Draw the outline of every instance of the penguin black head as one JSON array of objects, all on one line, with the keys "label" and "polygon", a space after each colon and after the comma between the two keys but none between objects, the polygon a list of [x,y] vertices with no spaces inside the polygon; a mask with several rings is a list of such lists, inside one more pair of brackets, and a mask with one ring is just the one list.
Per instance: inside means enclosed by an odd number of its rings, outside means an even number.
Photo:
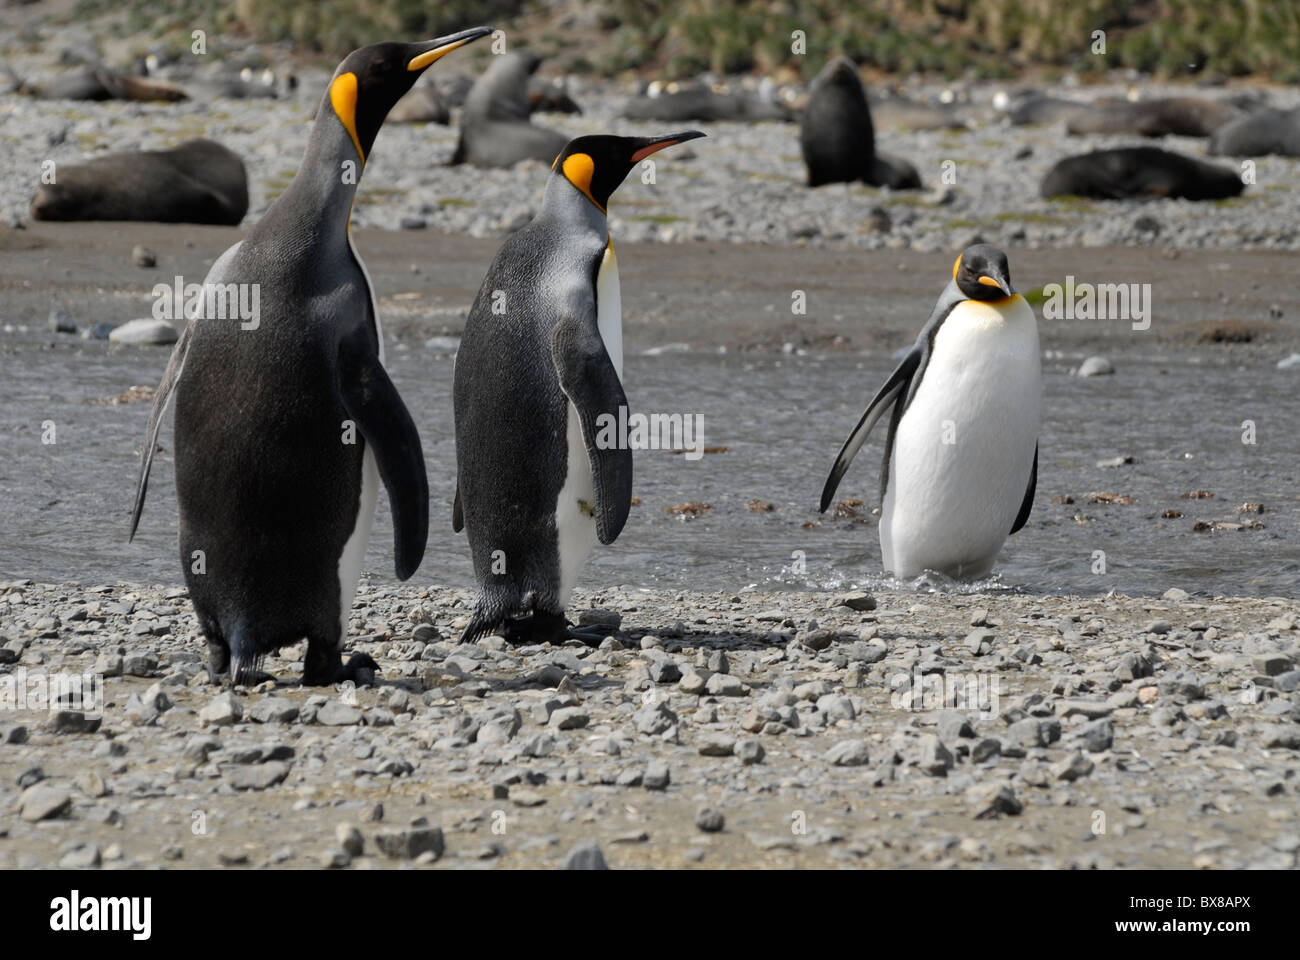
[{"label": "penguin black head", "polygon": [[429,41],[416,43],[380,42],[353,51],[339,65],[329,86],[328,97],[335,113],[351,137],[364,162],[388,113],[401,97],[408,92],[426,68],[446,54],[492,32],[491,28],[478,27]]},{"label": "penguin black head", "polygon": [[595,204],[602,212],[606,211],[609,198],[636,165],[655,152],[678,143],[703,137],[704,133],[697,131],[686,131],[659,137],[627,137],[604,135],[581,136],[570,141],[557,157],[552,167],[553,175],[564,179]]},{"label": "penguin black head", "polygon": [[992,301],[1012,296],[1015,292],[1010,283],[1009,265],[1005,253],[998,248],[988,244],[977,244],[967,248],[957,259],[953,268],[953,277],[960,291],[973,300]]}]

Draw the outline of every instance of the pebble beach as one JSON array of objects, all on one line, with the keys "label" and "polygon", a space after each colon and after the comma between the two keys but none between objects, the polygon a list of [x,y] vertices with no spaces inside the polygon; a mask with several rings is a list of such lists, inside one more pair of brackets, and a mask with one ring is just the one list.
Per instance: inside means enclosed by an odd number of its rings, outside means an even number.
[{"label": "pebble beach", "polygon": [[0,583],[1,662],[33,692],[39,676],[102,675],[103,704],[73,703],[0,715],[0,867],[201,868],[831,867],[1292,868],[1300,846],[1294,819],[1300,739],[1300,602],[1284,599],[1202,598],[1174,588],[1161,598],[994,595],[657,592],[624,588],[578,593],[578,621],[608,629],[601,644],[508,648],[499,637],[459,646],[472,597],[466,590],[375,586],[364,579],[352,612],[350,651],[371,653],[381,667],[373,686],[299,688],[302,648],[287,648],[263,666],[276,679],[227,691],[209,678],[183,588]]},{"label": "pebble beach", "polygon": [[[952,112],[951,127],[909,130],[892,108],[878,111],[876,146],[916,166],[924,189],[898,192],[853,183],[807,188],[797,122],[647,124],[620,117],[634,82],[575,77],[568,87],[582,114],[536,113],[532,122],[568,134],[650,135],[697,127],[709,135],[660,157],[652,179],[630,176],[609,209],[623,272],[630,403],[707,411],[711,456],[692,469],[639,453],[633,516],[618,545],[586,566],[568,616],[603,633],[600,643],[511,647],[498,635],[460,644],[474,602],[466,543],[448,529],[455,468],[449,379],[470,304],[499,242],[537,214],[549,169],[535,160],[497,171],[450,165],[457,125],[389,123],[374,145],[350,220],[375,289],[392,377],[423,433],[431,494],[430,550],[412,581],[392,581],[392,518],[383,502],[348,627],[344,655],[368,653],[380,667],[355,683],[302,687],[304,643],[267,657],[263,682],[230,688],[213,677],[175,555],[174,447],[168,422],[140,537],[123,544],[143,424],[174,333],[140,346],[107,341],[111,327],[149,316],[155,283],[198,277],[269,208],[296,175],[330,71],[311,62],[287,98],[170,103],[46,101],[0,93],[0,397],[0,433],[13,443],[0,471],[0,870],[802,868],[1277,870],[1300,868],[1300,561],[1292,380],[1300,365],[1300,310],[1288,253],[1300,248],[1300,158],[1258,157],[1243,195],[1223,201],[1042,199],[1038,183],[1059,159],[1096,149],[1151,143],[1137,136],[1066,135],[1063,123],[1012,127],[1006,105],[1031,93],[1029,83],[898,81],[895,94]],[[1025,294],[1077,277],[1146,286],[1147,319],[1040,316],[1047,404],[1035,512],[991,579],[971,586],[879,577],[875,450],[865,454],[831,514],[815,513],[816,493],[844,433],[926,317],[957,251],[978,241],[1005,248]],[[33,222],[28,209],[44,162],[67,166],[115,151],[168,149],[197,136],[221,142],[246,164],[250,204],[241,226]],[[1249,97],[1280,109],[1300,106],[1295,87],[1232,80],[1220,86],[1143,83],[1141,96]],[[1068,98],[1126,97],[1130,82],[1041,83],[1032,92]],[[50,68],[54,49],[13,45],[5,64],[18,80]],[[1237,169],[1240,158],[1206,156],[1206,140],[1166,136],[1157,145]],[[62,446],[37,440],[56,421]]]},{"label": "pebble beach", "polygon": [[[934,252],[962,249],[976,236],[1009,248],[1128,245],[1165,248],[1300,249],[1300,210],[1293,186],[1300,172],[1297,158],[1265,157],[1254,160],[1256,182],[1237,198],[1203,203],[1177,199],[1113,201],[1039,197],[1037,184],[1057,160],[1090,150],[1152,142],[1137,136],[1065,135],[1062,123],[1014,128],[992,100],[1009,88],[992,84],[975,85],[955,111],[965,128],[911,131],[877,123],[877,147],[910,161],[920,172],[924,190],[891,192],[854,183],[807,189],[796,123],[678,122],[672,126],[620,119],[621,108],[636,90],[611,83],[574,82],[570,93],[585,111],[580,115],[536,114],[532,122],[574,136],[590,134],[655,135],[688,128],[702,129],[709,138],[675,151],[658,163],[653,185],[630,177],[610,209],[610,233],[621,242],[723,242]],[[294,176],[310,133],[311,119],[329,75],[307,72],[294,99],[199,101],[175,104],[47,102],[14,95],[0,97],[0,222],[23,223],[44,162],[75,163],[116,150],[170,148],[192,137],[210,137],[238,153],[248,169],[250,205],[245,224],[256,222]],[[530,160],[503,171],[445,165],[456,147],[457,127],[432,124],[386,124],[378,138],[353,211],[353,225],[493,237],[520,228],[538,211],[547,166]],[[1044,94],[1086,99],[1125,95],[1126,87],[1116,84],[1077,89],[1043,87]],[[1241,91],[1152,85],[1143,96],[1225,97]],[[1167,137],[1155,142],[1163,148],[1206,159],[1204,139]],[[1267,102],[1282,108],[1300,106],[1300,94],[1286,87],[1263,89]],[[918,84],[903,91],[912,101],[934,104],[942,87]],[[1210,157],[1211,161],[1236,168],[1239,160]]]}]

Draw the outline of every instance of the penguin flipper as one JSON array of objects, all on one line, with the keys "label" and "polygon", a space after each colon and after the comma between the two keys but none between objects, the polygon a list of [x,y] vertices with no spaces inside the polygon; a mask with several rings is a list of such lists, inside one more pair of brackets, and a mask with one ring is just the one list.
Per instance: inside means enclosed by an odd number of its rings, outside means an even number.
[{"label": "penguin flipper", "polygon": [[873,428],[888,407],[906,391],[920,366],[923,357],[922,350],[918,347],[909,351],[874,397],[864,412],[857,425],[846,440],[837,457],[823,489],[819,511],[824,513],[830,505],[842,477]]},{"label": "penguin flipper", "polygon": [[1036,442],[1034,458],[1027,488],[1019,512],[1009,534],[1014,534],[1024,527],[1030,515],[1036,488],[1038,461],[1038,446]]},{"label": "penguin flipper", "polygon": [[395,574],[403,581],[411,577],[422,561],[427,541],[429,496],[426,470],[419,434],[408,411],[370,343],[359,327],[357,334],[342,339],[339,350],[339,386],[343,405],[374,452],[380,474],[388,493],[394,521]]},{"label": "penguin flipper", "polygon": [[149,415],[146,446],[143,452],[134,501],[128,541],[133,540],[142,513],[152,461],[163,416],[170,401],[171,395],[178,380],[191,344],[194,325],[192,320],[186,327],[174,348],[162,380],[155,394]]},{"label": "penguin flipper", "polygon": [[597,441],[599,431],[597,420],[602,415],[612,416],[617,423],[620,408],[627,407],[627,400],[619,378],[599,332],[594,301],[589,297],[556,325],[552,338],[552,358],[563,392],[576,409],[592,470],[598,540],[607,545],[615,541],[626,522],[631,506],[633,467],[631,450],[619,443],[604,449]]}]

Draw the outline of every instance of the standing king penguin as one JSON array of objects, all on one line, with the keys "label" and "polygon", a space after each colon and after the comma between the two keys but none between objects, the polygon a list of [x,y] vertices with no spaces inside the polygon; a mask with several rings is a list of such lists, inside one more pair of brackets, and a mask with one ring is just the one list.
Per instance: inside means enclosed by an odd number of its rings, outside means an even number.
[{"label": "standing king penguin", "polygon": [[450,51],[492,32],[478,27],[425,43],[378,43],[352,52],[339,66],[323,99],[298,174],[257,225],[213,264],[204,285],[257,285],[259,312],[256,322],[192,317],[176,346],[153,403],[130,528],[135,536],[163,413],[175,392],[175,470],[180,522],[180,552],[189,594],[207,644],[210,672],[238,682],[255,678],[263,655],[307,637],[303,684],[319,685],[355,677],[358,667],[374,668],[373,659],[357,654],[344,667],[340,653],[383,478],[392,508],[397,576],[405,581],[421,563],[427,539],[428,488],[419,434],[383,365],[383,345],[371,283],[350,237],[350,214],[361,170],[388,111],[430,65]]},{"label": "standing king penguin", "polygon": [[474,614],[462,638],[465,642],[502,627],[509,643],[561,642],[569,637],[599,641],[592,631],[569,630],[563,614],[580,569],[596,542],[612,544],[624,526],[631,505],[632,453],[626,443],[602,441],[602,414],[615,419],[627,402],[622,383],[623,360],[620,293],[616,259],[608,233],[606,209],[610,196],[633,168],[657,150],[704,135],[691,131],[660,137],[583,136],[569,142],[555,159],[538,216],[507,239],[492,263],[469,315],[454,370],[454,402],[458,481],[452,528],[468,532],[478,592]]},{"label": "standing king penguin", "polygon": [[885,409],[892,408],[881,475],[880,539],[884,569],[900,578],[911,578],[929,569],[957,579],[977,579],[988,574],[1005,539],[1022,528],[1029,518],[1036,486],[1041,399],[1040,353],[1036,319],[1031,307],[1011,287],[1007,255],[992,245],[978,244],[967,248],[954,263],[952,281],[947,285],[915,343],[871,401],[837,457],[823,491],[819,510],[826,511],[845,472]]}]

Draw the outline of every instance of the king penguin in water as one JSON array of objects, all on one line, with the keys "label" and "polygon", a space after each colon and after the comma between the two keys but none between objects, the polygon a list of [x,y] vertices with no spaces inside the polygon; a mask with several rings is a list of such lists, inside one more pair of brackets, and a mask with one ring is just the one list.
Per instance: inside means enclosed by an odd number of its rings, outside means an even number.
[{"label": "king penguin in water", "polygon": [[838,455],[824,488],[819,509],[825,513],[846,470],[883,413],[891,411],[881,475],[880,539],[884,569],[900,578],[911,578],[927,570],[966,580],[986,577],[1007,537],[1021,529],[1029,518],[1036,486],[1041,398],[1040,354],[1036,318],[1026,301],[1012,289],[1006,254],[989,244],[969,246],[956,260],[951,278],[914,345],[873,398]]},{"label": "king penguin in water", "polygon": [[359,667],[375,668],[371,658],[357,654],[344,667],[340,653],[383,478],[392,508],[397,577],[409,579],[422,560],[427,538],[428,488],[419,433],[383,365],[383,343],[370,279],[350,237],[350,213],[362,167],[389,110],[432,62],[491,31],[479,27],[425,43],[378,43],[352,52],[338,67],[323,98],[299,173],[258,224],[213,264],[204,290],[245,290],[258,306],[254,319],[232,319],[208,297],[178,341],[152,406],[131,524],[132,538],[138,525],[162,416],[175,394],[175,465],[181,558],[189,594],[207,644],[210,672],[241,683],[257,677],[264,654],[307,638],[303,684],[319,685],[354,678]]},{"label": "king penguin in water", "polygon": [[628,404],[624,391],[620,291],[615,254],[608,233],[606,210],[610,196],[635,166],[665,147],[704,135],[691,131],[660,137],[583,136],[569,142],[554,161],[538,216],[506,240],[491,265],[469,315],[454,369],[454,403],[458,480],[452,528],[467,531],[478,590],[476,607],[462,640],[468,641],[502,627],[509,643],[561,642],[570,637],[599,642],[594,632],[568,629],[563,613],[580,570],[595,543],[611,544],[622,530],[631,505],[632,451],[607,428]]}]

